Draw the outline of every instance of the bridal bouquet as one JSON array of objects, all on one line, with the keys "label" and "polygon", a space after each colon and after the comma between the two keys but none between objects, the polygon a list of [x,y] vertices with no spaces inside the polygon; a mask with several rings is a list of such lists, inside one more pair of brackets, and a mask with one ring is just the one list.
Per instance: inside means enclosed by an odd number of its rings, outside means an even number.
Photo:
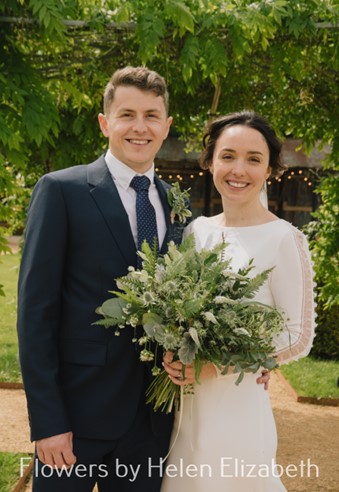
[{"label": "bridal bouquet", "polygon": [[213,362],[225,375],[231,365],[239,375],[236,384],[240,384],[245,372],[257,372],[261,366],[270,369],[278,366],[272,354],[274,350],[272,343],[274,335],[280,332],[284,325],[283,315],[277,309],[253,300],[254,295],[267,279],[271,270],[266,270],[253,277],[248,276],[253,267],[251,261],[247,267],[236,272],[230,269],[230,260],[226,260],[223,255],[226,245],[222,243],[209,250],[195,251],[194,236],[190,235],[177,247],[173,242],[169,244],[168,253],[160,258],[145,242],[140,253],[143,260],[143,270],[136,270],[130,266],[128,276],[117,279],[118,292],[113,292],[115,297],[104,302],[96,311],[104,318],[95,323],[108,327],[116,325],[116,334],[125,327],[143,326],[143,335],[132,340],[141,346],[140,359],[144,361],[152,361],[154,379],[147,392],[147,402],[153,404],[155,410],[170,412],[175,401],[179,402],[180,387],[172,382],[165,371],[157,367],[157,352],[160,346],[163,351],[174,352],[174,359],[179,360],[185,365],[194,364],[196,380],[198,384],[202,363]]}]

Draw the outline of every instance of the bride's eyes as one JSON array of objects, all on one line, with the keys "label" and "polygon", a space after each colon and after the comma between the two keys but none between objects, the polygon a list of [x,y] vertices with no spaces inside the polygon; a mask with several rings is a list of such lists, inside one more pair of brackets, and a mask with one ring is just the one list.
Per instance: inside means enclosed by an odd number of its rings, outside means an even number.
[{"label": "bride's eyes", "polygon": [[231,154],[225,154],[221,156],[221,159],[224,160],[231,160],[235,157]]},{"label": "bride's eyes", "polygon": [[259,156],[255,155],[250,155],[246,157],[237,156],[237,155],[229,153],[224,153],[226,154],[220,154],[220,160],[228,162],[234,161],[238,159],[244,160],[244,162],[247,162],[251,164],[260,164],[261,160]]}]

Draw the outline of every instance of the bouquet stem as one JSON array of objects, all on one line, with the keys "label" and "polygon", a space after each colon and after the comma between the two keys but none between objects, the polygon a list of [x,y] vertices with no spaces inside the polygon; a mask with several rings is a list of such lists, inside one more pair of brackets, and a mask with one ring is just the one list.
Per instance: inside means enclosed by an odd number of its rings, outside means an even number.
[{"label": "bouquet stem", "polygon": [[163,370],[156,376],[148,388],[146,392],[147,404],[152,404],[155,411],[159,409],[164,412],[171,413],[174,403],[176,402],[179,409],[180,397],[180,386],[174,384],[169,377],[167,372]]}]

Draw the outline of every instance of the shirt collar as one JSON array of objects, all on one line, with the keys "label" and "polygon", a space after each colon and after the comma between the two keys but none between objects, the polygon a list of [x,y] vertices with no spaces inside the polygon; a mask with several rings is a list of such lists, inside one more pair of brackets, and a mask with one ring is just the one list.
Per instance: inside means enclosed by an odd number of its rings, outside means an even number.
[{"label": "shirt collar", "polygon": [[154,162],[148,171],[143,174],[137,173],[127,165],[123,163],[119,160],[108,150],[105,156],[105,160],[109,170],[114,180],[118,182],[120,186],[126,190],[129,188],[130,183],[134,176],[138,175],[142,175],[147,176],[150,180],[152,185],[154,182]]}]

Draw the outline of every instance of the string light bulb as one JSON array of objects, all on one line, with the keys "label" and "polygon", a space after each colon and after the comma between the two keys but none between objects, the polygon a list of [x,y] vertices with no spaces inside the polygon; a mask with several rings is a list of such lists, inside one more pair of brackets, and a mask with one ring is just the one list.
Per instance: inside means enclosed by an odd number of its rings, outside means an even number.
[{"label": "string light bulb", "polygon": [[[156,167],[155,170],[158,173],[165,173],[163,174],[159,174],[159,178],[164,179],[181,182],[188,182],[189,180],[193,180],[198,177],[202,177],[205,175],[204,171],[193,170],[193,169],[184,170],[182,174],[177,171],[179,174],[173,174],[176,170],[167,170],[160,167]],[[312,186],[312,183],[309,181],[311,176],[311,172],[307,169],[295,169],[293,170],[287,170],[287,171],[282,178],[278,176],[272,177],[267,181],[267,185],[271,186],[274,182],[279,183],[290,181],[301,180],[305,182],[308,186]],[[168,173],[172,172],[172,174]]]}]

